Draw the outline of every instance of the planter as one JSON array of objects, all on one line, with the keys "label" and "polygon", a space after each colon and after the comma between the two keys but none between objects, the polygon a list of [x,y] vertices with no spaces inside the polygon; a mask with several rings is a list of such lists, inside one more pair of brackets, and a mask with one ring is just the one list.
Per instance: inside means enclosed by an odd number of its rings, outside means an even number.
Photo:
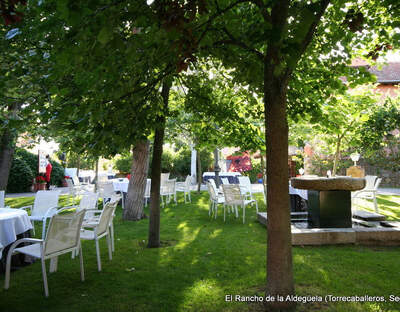
[{"label": "planter", "polygon": [[46,190],[46,183],[35,183],[34,186],[35,192],[41,190]]}]

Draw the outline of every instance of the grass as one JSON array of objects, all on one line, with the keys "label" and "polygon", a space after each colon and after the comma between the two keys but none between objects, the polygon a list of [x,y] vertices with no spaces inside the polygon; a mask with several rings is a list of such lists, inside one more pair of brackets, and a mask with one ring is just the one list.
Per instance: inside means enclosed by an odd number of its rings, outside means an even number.
[{"label": "grass", "polygon": [[[266,229],[256,221],[255,208],[250,208],[246,214],[246,224],[230,215],[224,224],[221,212],[216,220],[208,217],[208,194],[192,195],[192,204],[184,204],[180,195],[178,205],[170,204],[161,211],[161,237],[164,247],[156,249],[145,248],[148,230],[148,219],[137,222],[124,222],[121,218],[122,209],[118,208],[115,221],[116,249],[112,261],[108,261],[105,240],[101,242],[103,272],[97,272],[95,248],[92,241],[83,241],[83,252],[86,278],[85,282],[80,282],[79,261],[66,255],[60,257],[58,272],[48,275],[50,297],[46,299],[43,292],[40,261],[12,273],[9,291],[0,289],[0,311],[206,311],[260,311],[262,307],[256,304],[233,302],[225,302],[225,295],[263,296],[266,282]],[[389,295],[399,295],[400,275],[400,247],[377,247],[347,246],[293,247],[294,276],[297,294],[301,296],[310,295],[324,295],[347,296],[355,295],[386,296],[386,303],[336,303],[330,302],[298,304],[298,311],[399,311],[400,303],[389,302]],[[394,219],[400,219],[400,196],[380,196],[378,205]],[[33,198],[7,199],[6,204],[17,207],[31,203]],[[260,210],[266,209],[260,196]],[[0,276],[0,286],[4,281],[4,276]]]}]

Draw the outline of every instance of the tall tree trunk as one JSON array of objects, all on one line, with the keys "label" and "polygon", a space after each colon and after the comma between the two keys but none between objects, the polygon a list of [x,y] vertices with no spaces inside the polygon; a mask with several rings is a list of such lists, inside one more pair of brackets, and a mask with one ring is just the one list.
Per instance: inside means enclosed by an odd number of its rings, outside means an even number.
[{"label": "tall tree trunk", "polygon": [[171,81],[164,81],[162,88],[161,94],[163,101],[163,114],[157,117],[157,126],[155,132],[153,151],[151,179],[151,195],[149,228],[148,245],[149,248],[156,248],[160,246],[160,190],[161,168],[161,161],[163,145],[165,122],[165,118],[168,108],[169,93],[171,86]]},{"label": "tall tree trunk", "polygon": [[[13,130],[6,128],[3,132],[0,138],[0,190],[6,190],[7,185],[8,183],[9,175],[12,163],[15,150],[15,146],[17,135],[17,130],[13,129]],[[8,106],[8,111],[11,112],[11,117],[14,119],[16,116],[22,105],[22,103],[14,103]]]},{"label": "tall tree trunk", "polygon": [[123,220],[128,220],[135,221],[143,219],[145,215],[143,211],[145,190],[147,181],[147,177],[149,165],[149,150],[150,144],[149,140],[141,140],[136,143],[133,147],[132,151],[132,155],[131,178],[129,182],[128,189],[125,206],[123,213]]},{"label": "tall tree trunk", "polygon": [[332,176],[336,176],[337,166],[339,160],[340,152],[341,140],[341,136],[338,135],[337,141],[336,144],[336,151],[334,156],[334,160],[332,172]]},{"label": "tall tree trunk", "polygon": [[15,143],[14,136],[7,128],[3,133],[3,134],[0,138],[0,190],[6,190],[7,185],[12,162],[15,149]]},{"label": "tall tree trunk", "polygon": [[202,175],[201,158],[201,150],[199,149],[197,153],[197,178],[198,184],[197,193],[200,193],[202,181]]},{"label": "tall tree trunk", "polygon": [[[265,64],[264,85],[265,122],[266,136],[267,160],[267,211],[268,215],[267,224],[267,294],[277,298],[278,295],[284,297],[294,294],[294,286],[292,264],[291,229],[289,203],[288,176],[288,128],[286,116],[286,106],[287,82],[281,78],[274,75],[274,70],[275,66],[272,64]],[[276,301],[267,305],[269,310],[285,311],[293,309],[295,304],[289,301]]]}]

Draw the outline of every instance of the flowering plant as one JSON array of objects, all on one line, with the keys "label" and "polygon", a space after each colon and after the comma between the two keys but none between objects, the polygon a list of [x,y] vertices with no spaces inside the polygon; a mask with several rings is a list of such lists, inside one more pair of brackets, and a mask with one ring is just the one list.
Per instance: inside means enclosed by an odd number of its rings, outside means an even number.
[{"label": "flowering plant", "polygon": [[262,178],[262,173],[258,173],[257,176],[258,179]]},{"label": "flowering plant", "polygon": [[68,176],[64,176],[64,179],[70,179],[72,177]]},{"label": "flowering plant", "polygon": [[42,184],[46,183],[46,181],[44,177],[42,176],[37,176],[36,179],[36,183],[38,183]]}]

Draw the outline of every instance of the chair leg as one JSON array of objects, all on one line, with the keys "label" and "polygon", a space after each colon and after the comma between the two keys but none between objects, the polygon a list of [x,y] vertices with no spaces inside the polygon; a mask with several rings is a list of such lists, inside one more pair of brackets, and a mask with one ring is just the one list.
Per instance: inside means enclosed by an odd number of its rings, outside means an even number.
[{"label": "chair leg", "polygon": [[43,281],[44,285],[45,295],[47,297],[49,296],[49,292],[48,288],[47,277],[45,261],[42,253],[41,261],[42,269]]},{"label": "chair leg", "polygon": [[112,220],[110,224],[110,228],[111,242],[112,252],[115,252],[115,248],[114,233],[114,229]]},{"label": "chair leg", "polygon": [[10,280],[10,276],[11,262],[12,252],[13,254],[13,249],[9,248],[11,249],[8,251],[6,263],[5,281],[4,289],[8,290],[7,289],[9,288]]},{"label": "chair leg", "polygon": [[215,219],[217,219],[218,207],[218,203],[214,203],[215,217]]},{"label": "chair leg", "polygon": [[377,202],[376,195],[374,192],[373,197],[373,201],[375,209],[375,212],[378,213],[379,211],[378,212],[378,207]]},{"label": "chair leg", "polygon": [[49,273],[52,273],[57,272],[58,262],[58,256],[54,257],[50,259],[50,264]]},{"label": "chair leg", "polygon": [[83,258],[82,249],[80,244],[79,243],[79,247],[80,263],[80,267],[81,277],[81,281],[84,281],[85,279],[84,273]]},{"label": "chair leg", "polygon": [[189,201],[191,204],[191,192],[189,189],[188,194]]},{"label": "chair leg", "polygon": [[100,273],[101,269],[101,265],[100,252],[99,243],[98,239],[95,239],[96,250],[97,260],[98,270]]},{"label": "chair leg", "polygon": [[42,222],[43,223],[42,232],[42,237],[40,238],[45,239],[46,231],[46,224],[47,218],[44,218]]},{"label": "chair leg", "polygon": [[258,213],[258,205],[257,200],[255,200],[256,209],[257,215]]},{"label": "chair leg", "polygon": [[35,235],[35,229],[34,222],[36,222],[32,220],[31,222],[32,224],[32,231],[34,237]]},{"label": "chair leg", "polygon": [[111,241],[110,234],[109,232],[106,236],[108,249],[109,256],[109,260],[112,260],[112,250]]},{"label": "chair leg", "polygon": [[226,211],[225,213],[226,209],[226,205],[224,203],[224,223],[225,221]]},{"label": "chair leg", "polygon": [[245,207],[247,206],[243,205],[242,204],[243,214],[243,225],[245,222]]}]

